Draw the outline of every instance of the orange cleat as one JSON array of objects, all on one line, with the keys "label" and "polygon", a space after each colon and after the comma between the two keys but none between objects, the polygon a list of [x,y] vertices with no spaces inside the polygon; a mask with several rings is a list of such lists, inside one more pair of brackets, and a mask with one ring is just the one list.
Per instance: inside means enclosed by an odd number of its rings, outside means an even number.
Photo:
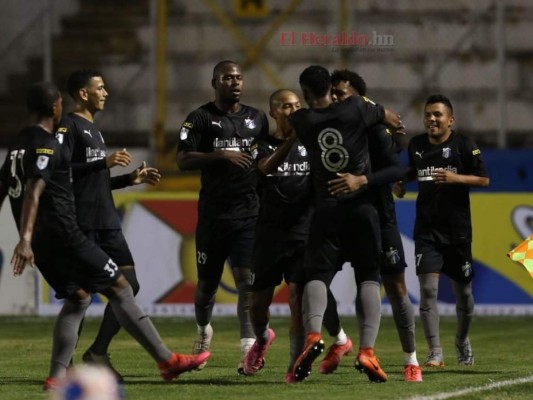
[{"label": "orange cleat", "polygon": [[346,343],[342,345],[334,344],[330,346],[325,357],[321,362],[319,368],[319,372],[323,374],[329,374],[334,372],[337,368],[340,363],[342,357],[351,353],[353,349],[353,345],[351,340],[348,336]]},{"label": "orange cleat", "polygon": [[366,374],[371,382],[384,382],[388,379],[387,375],[381,368],[379,363],[379,359],[375,356],[372,348],[361,348],[356,358],[355,364],[355,368],[361,372]]},{"label": "orange cleat", "polygon": [[310,374],[312,368],[312,364],[317,357],[323,352],[325,347],[324,342],[321,337],[320,333],[308,333],[304,350],[297,359],[294,365],[293,372],[296,383],[307,379]]},{"label": "orange cleat", "polygon": [[201,364],[207,361],[211,354],[207,351],[194,355],[185,355],[177,353],[172,353],[171,358],[167,362],[159,363],[160,374],[165,381],[170,381],[183,373],[197,369]]},{"label": "orange cleat", "polygon": [[421,382],[423,381],[422,376],[422,370],[420,366],[411,364],[409,364],[404,366],[404,378],[406,382]]}]

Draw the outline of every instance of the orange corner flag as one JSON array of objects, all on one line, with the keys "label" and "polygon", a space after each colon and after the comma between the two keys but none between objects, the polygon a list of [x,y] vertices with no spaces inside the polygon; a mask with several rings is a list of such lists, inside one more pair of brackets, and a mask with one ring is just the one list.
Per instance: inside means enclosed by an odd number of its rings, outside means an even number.
[{"label": "orange corner flag", "polygon": [[509,252],[507,254],[512,260],[520,263],[527,269],[531,277],[533,278],[533,234]]}]

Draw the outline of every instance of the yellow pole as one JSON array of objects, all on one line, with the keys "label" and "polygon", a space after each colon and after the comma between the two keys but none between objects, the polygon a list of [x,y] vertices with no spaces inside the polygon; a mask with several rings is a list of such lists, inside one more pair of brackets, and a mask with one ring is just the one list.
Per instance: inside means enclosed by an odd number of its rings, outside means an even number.
[{"label": "yellow pole", "polygon": [[156,155],[159,164],[164,161],[165,141],[166,100],[166,59],[167,13],[167,0],[157,0],[156,37],[156,69],[156,106],[154,126],[154,131]]}]

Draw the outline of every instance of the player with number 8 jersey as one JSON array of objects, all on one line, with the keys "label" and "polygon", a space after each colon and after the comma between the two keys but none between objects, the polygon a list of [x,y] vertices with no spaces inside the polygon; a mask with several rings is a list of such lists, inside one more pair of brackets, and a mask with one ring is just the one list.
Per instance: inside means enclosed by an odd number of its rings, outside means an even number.
[{"label": "player with number 8 jersey", "polygon": [[296,362],[293,371],[296,381],[304,380],[309,375],[312,363],[325,346],[320,334],[327,301],[327,289],[336,273],[345,261],[349,261],[354,269],[359,296],[357,306],[360,325],[360,340],[359,353],[356,360],[356,367],[367,375],[371,381],[387,381],[387,376],[380,367],[373,350],[379,327],[381,314],[380,271],[381,243],[378,214],[374,204],[372,192],[363,189],[338,197],[330,193],[329,182],[337,178],[339,173],[349,173],[362,176],[370,172],[370,159],[367,140],[368,128],[382,122],[394,128],[402,128],[399,116],[361,96],[353,96],[341,103],[333,103],[331,96],[331,78],[329,72],[321,66],[310,66],[300,74],[300,85],[310,109],[302,109],[295,112],[290,119],[296,134],[308,151],[314,196],[315,212],[312,218],[305,259],[306,281],[303,296],[303,318],[307,338],[304,350]]}]

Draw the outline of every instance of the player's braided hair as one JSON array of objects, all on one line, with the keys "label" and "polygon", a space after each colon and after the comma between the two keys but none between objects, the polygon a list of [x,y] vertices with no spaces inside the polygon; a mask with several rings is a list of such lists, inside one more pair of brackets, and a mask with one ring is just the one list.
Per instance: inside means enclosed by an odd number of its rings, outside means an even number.
[{"label": "player's braided hair", "polygon": [[359,95],[364,96],[366,95],[367,87],[366,83],[360,75],[355,72],[346,69],[342,70],[336,70],[332,73],[331,80],[332,84],[335,85],[342,81],[345,82],[349,82],[352,87],[356,90]]}]

